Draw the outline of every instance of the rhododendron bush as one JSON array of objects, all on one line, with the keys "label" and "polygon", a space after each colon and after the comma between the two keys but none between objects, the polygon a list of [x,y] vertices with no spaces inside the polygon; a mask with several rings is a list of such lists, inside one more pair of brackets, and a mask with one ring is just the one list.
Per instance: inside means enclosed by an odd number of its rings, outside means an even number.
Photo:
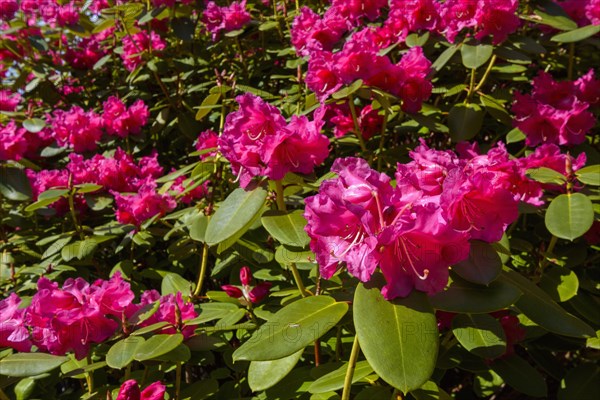
[{"label": "rhododendron bush", "polygon": [[248,0],[0,0],[0,399],[354,399],[511,398],[589,399],[597,396],[600,376],[600,261],[600,2],[596,0],[332,0],[328,1]]}]

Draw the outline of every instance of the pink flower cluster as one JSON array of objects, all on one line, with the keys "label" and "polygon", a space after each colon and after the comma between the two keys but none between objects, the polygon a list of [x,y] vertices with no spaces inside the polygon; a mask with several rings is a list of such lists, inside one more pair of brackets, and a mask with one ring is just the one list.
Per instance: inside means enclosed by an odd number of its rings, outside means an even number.
[{"label": "pink flower cluster", "polygon": [[244,304],[255,304],[259,302],[268,294],[271,287],[272,286],[270,282],[263,282],[258,284],[253,287],[251,286],[252,276],[251,270],[246,265],[240,269],[239,277],[242,287],[231,285],[224,285],[220,288],[225,291],[227,295],[238,300]]},{"label": "pink flower cluster", "polygon": [[22,158],[28,149],[27,132],[24,128],[18,128],[14,121],[10,121],[5,127],[0,124],[0,160],[4,161],[11,160],[17,161]]},{"label": "pink flower cluster", "polygon": [[10,89],[0,90],[0,111],[14,112],[21,101],[23,97],[18,93],[13,93]]},{"label": "pink flower cluster", "polygon": [[564,1],[556,1],[574,21],[580,26],[584,26],[592,24],[595,25],[600,25],[600,0],[568,0]]},{"label": "pink flower cluster", "polygon": [[225,124],[223,133],[218,140],[219,149],[222,155],[230,161],[233,173],[239,176],[241,187],[246,188],[254,176],[265,176],[273,180],[280,180],[289,172],[296,172],[306,174],[311,173],[317,165],[321,164],[329,154],[329,140],[320,131],[323,124],[322,116],[323,112],[316,112],[313,121],[309,121],[307,117],[294,115],[287,124],[279,110],[256,96],[248,93],[237,97],[236,101],[241,105],[238,111],[228,114]]},{"label": "pink flower cluster", "polygon": [[147,107],[141,99],[136,100],[129,108],[117,97],[111,96],[103,104],[104,111],[103,118],[104,126],[108,134],[117,136],[124,138],[130,134],[137,134],[141,132],[141,128],[146,125],[150,115]]},{"label": "pink flower cluster", "polygon": [[159,52],[166,48],[166,43],[158,34],[153,31],[149,35],[144,29],[132,35],[128,35],[123,38],[123,51],[121,56],[124,65],[129,71],[133,71],[139,66],[143,64],[145,54]]},{"label": "pink flower cluster", "polygon": [[47,119],[52,128],[54,137],[60,146],[71,146],[75,152],[95,151],[105,131],[110,135],[124,138],[131,134],[139,134],[143,126],[147,124],[149,116],[148,108],[141,99],[137,100],[128,108],[123,101],[112,95],[104,102],[102,115],[90,110],[86,112],[80,106],[74,106],[67,110],[55,110],[52,115],[48,115]]},{"label": "pink flower cluster", "polygon": [[[564,173],[568,156],[561,155],[557,147],[544,147],[526,159],[513,160],[502,145],[491,149],[486,155],[480,155],[474,147],[463,143],[459,147],[459,156],[452,152],[432,150],[423,143],[410,153],[413,162],[397,165],[396,186],[392,185],[389,177],[370,168],[366,161],[356,158],[337,159],[331,168],[339,177],[323,182],[318,194],[305,200],[306,230],[311,239],[310,247],[315,253],[322,277],[329,278],[344,264],[349,273],[364,282],[368,281],[378,266],[388,282],[381,291],[387,299],[407,296],[414,288],[432,295],[447,286],[448,267],[468,257],[471,238],[492,243],[500,240],[508,225],[517,218],[519,200],[540,205],[543,186],[525,177],[527,170],[542,165]],[[575,161],[579,168],[585,161],[583,157]]]},{"label": "pink flower cluster", "polygon": [[[169,333],[181,331],[187,339],[194,334],[194,326],[183,326],[182,319],[194,319],[197,315],[192,304],[183,301],[181,294],[161,296],[155,291],[144,291],[140,304],[133,304],[134,296],[129,284],[118,273],[108,280],[99,279],[90,284],[81,278],[67,279],[61,287],[43,276],[38,282],[36,294],[32,297],[30,305],[24,308],[18,308],[21,301],[15,293],[0,302],[0,347],[10,347],[20,351],[29,351],[34,344],[40,351],[56,355],[63,355],[72,351],[78,359],[82,359],[89,353],[91,345],[101,343],[112,337],[121,327],[126,330],[127,320],[144,306],[158,301],[160,305],[155,313],[138,326],[141,327],[164,321],[170,323],[160,332]],[[177,316],[176,307],[181,311],[180,317]]]},{"label": "pink flower cluster", "polygon": [[516,93],[512,110],[516,113],[515,126],[525,133],[527,146],[535,146],[541,143],[554,143],[562,145],[576,145],[584,142],[587,134],[595,125],[596,119],[589,109],[600,104],[600,80],[595,79],[593,69],[575,81],[555,81],[549,73],[541,72],[533,81],[533,90],[531,94]]},{"label": "pink flower cluster", "polygon": [[[324,119],[328,121],[327,125],[333,125],[333,130],[334,136],[338,138],[343,136],[350,132],[354,131],[354,123],[348,103],[342,104],[332,104],[326,105],[326,113]],[[358,125],[362,136],[366,140],[380,132],[383,122],[383,116],[379,115],[378,110],[374,110],[370,104],[362,108],[356,107]]]},{"label": "pink flower cluster", "polygon": [[139,386],[136,380],[132,379],[124,382],[121,386],[115,400],[164,400],[165,398],[166,387],[159,381],[154,382],[141,391]]},{"label": "pink flower cluster", "polygon": [[235,30],[240,29],[246,25],[251,21],[251,17],[246,8],[246,0],[230,2],[230,6],[220,7],[213,1],[209,1],[203,13],[201,20],[205,24],[206,28],[212,35],[213,41],[216,41],[221,31],[228,32]]},{"label": "pink flower cluster", "polygon": [[34,25],[39,19],[52,27],[59,26],[71,26],[78,23],[80,17],[79,13],[81,9],[81,4],[76,1],[64,2],[59,2],[55,0],[21,0],[20,5],[21,9],[29,24]]}]

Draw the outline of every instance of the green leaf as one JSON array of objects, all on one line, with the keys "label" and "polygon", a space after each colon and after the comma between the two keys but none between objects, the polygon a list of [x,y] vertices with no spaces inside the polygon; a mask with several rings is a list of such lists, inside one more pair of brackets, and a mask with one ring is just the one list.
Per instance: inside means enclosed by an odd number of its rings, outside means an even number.
[{"label": "green leaf", "polygon": [[277,360],[265,361],[251,361],[248,371],[248,383],[251,389],[256,392],[265,390],[273,386],[282,380],[295,366],[301,357],[304,350],[303,348],[295,353]]},{"label": "green leaf", "polygon": [[37,118],[31,118],[23,121],[23,127],[28,131],[32,133],[37,133],[44,129],[46,125],[45,121],[41,119]]},{"label": "green leaf", "polygon": [[584,363],[570,370],[560,383],[560,387],[557,394],[558,400],[587,399],[596,399],[600,390],[600,367],[591,363]]},{"label": "green leaf", "polygon": [[[204,303],[199,305],[199,316],[191,320],[183,321],[187,325],[196,325],[208,322],[214,320],[224,319],[229,315],[238,311],[239,307],[235,304],[229,303]],[[237,303],[237,299],[232,299],[235,300]]]},{"label": "green leaf", "polygon": [[596,164],[598,165],[593,165],[585,167],[575,172],[578,180],[583,183],[589,185],[600,186],[600,164]]},{"label": "green leaf", "polygon": [[114,369],[122,369],[132,362],[139,346],[146,341],[142,336],[130,336],[123,339],[114,344],[108,351],[106,357],[106,362],[108,366]]},{"label": "green leaf", "polygon": [[[346,362],[343,366],[334,371],[322,376],[311,384],[308,388],[309,393],[324,393],[341,389],[344,385],[345,376],[348,367]],[[367,361],[358,361],[356,364],[352,379],[352,383],[358,382],[365,377],[373,373],[373,369]]]},{"label": "green leaf", "polygon": [[308,245],[310,239],[304,229],[306,222],[302,210],[297,210],[290,212],[270,210],[264,213],[261,219],[262,224],[269,234],[281,243],[285,245],[302,248]]},{"label": "green leaf", "polygon": [[177,333],[175,334],[161,334],[155,335],[139,345],[134,356],[134,360],[141,361],[149,360],[163,355],[174,349],[182,343],[184,338],[182,334]]},{"label": "green leaf", "polygon": [[329,296],[311,296],[291,303],[280,310],[266,323],[259,328],[248,341],[247,341],[233,353],[233,360],[269,361],[283,358],[298,351],[316,340],[337,324],[347,311],[348,307],[347,303],[339,303]]},{"label": "green leaf", "polygon": [[507,133],[506,140],[506,144],[515,143],[525,140],[526,136],[525,135],[522,131],[517,128],[513,129]]},{"label": "green leaf", "polygon": [[471,103],[467,104],[455,104],[450,110],[448,116],[448,126],[451,138],[454,142],[458,142],[472,139],[481,130],[485,113],[479,105]]},{"label": "green leaf", "polygon": [[60,356],[56,356],[44,353],[15,353],[17,354],[12,354],[0,360],[0,375],[19,377],[26,377],[39,375],[43,373],[48,372],[58,367],[65,362],[68,361],[68,357]]},{"label": "green leaf", "polygon": [[67,189],[50,189],[38,195],[38,200],[27,207],[25,209],[26,212],[30,212],[47,206],[53,203],[59,199],[66,196],[70,191]]},{"label": "green leaf", "polygon": [[355,92],[360,89],[363,84],[363,82],[360,78],[351,84],[343,88],[332,94],[332,98],[337,99],[343,99],[347,98],[352,94]]},{"label": "green leaf", "polygon": [[432,70],[436,72],[439,72],[447,63],[454,55],[458,50],[458,45],[452,45],[443,51],[440,55],[431,66]]},{"label": "green leaf", "polygon": [[31,199],[32,195],[32,189],[28,178],[23,169],[5,166],[0,166],[0,194],[9,200],[18,201],[25,201]]},{"label": "green leaf", "polygon": [[513,119],[510,115],[506,110],[504,106],[502,101],[489,95],[480,94],[480,98],[481,102],[486,108],[487,112],[500,122],[508,126],[512,126]]},{"label": "green leaf", "polygon": [[275,28],[279,26],[279,22],[277,21],[267,21],[258,26],[259,31],[267,31]]},{"label": "green leaf", "polygon": [[579,281],[576,274],[570,269],[563,267],[550,267],[545,270],[540,281],[540,287],[551,296],[554,301],[563,302],[568,300],[577,294],[579,286]]},{"label": "green leaf", "polygon": [[485,45],[481,44],[472,46],[472,45],[463,44],[461,48],[461,52],[462,62],[465,67],[471,69],[477,69],[488,61],[492,55],[494,48],[490,45]]},{"label": "green leaf", "polygon": [[516,307],[532,321],[542,327],[552,332],[563,335],[573,337],[591,337],[595,335],[595,331],[587,324],[566,311],[555,302],[554,302],[550,296],[528,279],[524,277],[516,271],[505,269],[499,279],[510,283],[518,287],[524,293],[516,303]]},{"label": "green leaf", "polygon": [[220,93],[212,93],[207,96],[203,101],[198,110],[195,117],[196,120],[202,120],[205,116],[209,114],[211,110],[221,106],[217,105],[221,95]]},{"label": "green leaf", "polygon": [[188,220],[188,228],[190,233],[190,237],[195,241],[204,242],[206,237],[205,235],[209,219],[203,213],[199,213]]},{"label": "green leaf", "polygon": [[544,378],[539,372],[523,359],[515,355],[505,358],[501,358],[493,361],[490,367],[495,372],[509,385],[520,392],[533,397],[545,397],[547,394],[547,387]]},{"label": "green leaf", "polygon": [[87,239],[82,241],[77,241],[73,243],[69,244],[62,248],[61,253],[63,260],[68,262],[75,258],[82,260],[92,255],[95,251],[98,245],[97,241],[93,239]]},{"label": "green leaf", "polygon": [[438,349],[438,332],[436,318],[425,294],[414,290],[407,298],[401,298],[390,301],[385,300],[379,290],[383,284],[381,275],[376,275],[367,284],[360,283],[356,290],[353,309],[356,331],[362,352],[374,370],[384,381],[406,393],[423,385],[432,375],[436,361]]},{"label": "green leaf", "polygon": [[223,242],[233,236],[244,232],[250,227],[257,213],[262,209],[268,192],[261,188],[257,188],[251,191],[245,191],[244,189],[238,188],[231,193],[220,205],[216,212],[209,220],[206,231],[206,243],[210,246]]},{"label": "green leaf", "polygon": [[549,40],[556,42],[564,43],[568,43],[580,41],[588,38],[600,32],[600,25],[589,25],[583,27],[566,32],[555,35]]},{"label": "green leaf", "polygon": [[178,274],[174,273],[167,273],[163,278],[161,285],[161,294],[164,296],[170,294],[176,294],[180,292],[184,295],[190,295],[192,287],[192,283],[182,277]]},{"label": "green leaf", "polygon": [[477,285],[458,279],[453,281],[445,291],[430,296],[430,301],[434,308],[444,311],[462,313],[488,313],[507,308],[511,305],[516,302],[521,295],[521,291],[513,284],[497,279],[486,286]]},{"label": "green leaf", "polygon": [[569,17],[564,10],[557,4],[553,4],[550,2],[544,2],[544,11],[538,10],[534,10],[534,13],[542,20],[536,22],[553,27],[554,28],[567,31],[577,29],[577,24],[572,20]]},{"label": "green leaf", "polygon": [[33,392],[35,388],[36,384],[36,380],[32,378],[26,378],[22,379],[15,385],[14,390],[17,400],[24,400],[29,399]]},{"label": "green leaf", "polygon": [[501,356],[506,350],[506,336],[500,322],[488,314],[459,314],[452,320],[452,330],[454,335],[463,347],[470,352],[484,358],[491,359]]},{"label": "green leaf", "polygon": [[[442,389],[440,389],[436,383],[432,381],[428,381],[418,389],[411,391],[411,395],[417,400],[452,400],[452,397]],[[387,400],[389,397],[388,395],[385,399]]]},{"label": "green leaf", "polygon": [[552,169],[545,167],[536,168],[528,169],[526,172],[527,177],[541,183],[563,185],[566,181],[566,177],[562,174]]},{"label": "green leaf", "polygon": [[453,266],[452,270],[462,277],[470,282],[478,284],[487,285],[496,279],[502,270],[502,262],[498,254],[492,245],[478,240],[472,240],[470,244],[470,251],[469,258]]},{"label": "green leaf", "polygon": [[581,236],[587,232],[592,225],[594,220],[594,212],[591,200],[585,195],[581,193],[574,193],[570,194],[562,194],[553,199],[546,212],[545,219],[546,228],[555,236],[564,239],[573,240]]}]

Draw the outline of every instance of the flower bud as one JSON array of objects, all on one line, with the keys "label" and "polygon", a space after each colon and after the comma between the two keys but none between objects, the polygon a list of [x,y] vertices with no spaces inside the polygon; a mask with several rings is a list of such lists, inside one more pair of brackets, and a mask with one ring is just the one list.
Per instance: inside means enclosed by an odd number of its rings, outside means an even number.
[{"label": "flower bud", "polygon": [[240,280],[243,286],[249,286],[252,279],[252,274],[249,268],[250,267],[245,266],[241,268],[240,273]]}]

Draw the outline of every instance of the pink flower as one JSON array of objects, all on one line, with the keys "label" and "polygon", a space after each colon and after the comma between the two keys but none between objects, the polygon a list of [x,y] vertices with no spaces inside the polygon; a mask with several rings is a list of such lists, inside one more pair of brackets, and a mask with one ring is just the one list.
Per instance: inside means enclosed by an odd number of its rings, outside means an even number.
[{"label": "pink flower", "polygon": [[124,138],[130,134],[136,134],[140,133],[143,126],[147,123],[149,116],[148,108],[141,99],[135,101],[131,107],[127,108],[123,102],[115,96],[110,96],[103,104],[104,112],[102,116],[105,128],[108,134],[117,136]]},{"label": "pink flower", "polygon": [[317,114],[312,122],[305,117],[294,117],[287,126],[278,109],[251,94],[246,94],[235,98],[241,106],[239,110],[228,115],[226,121],[223,133],[218,140],[219,150],[230,162],[233,173],[239,176],[241,187],[246,187],[254,176],[266,176],[275,180],[283,178],[287,172],[309,173],[327,157],[329,143],[326,137],[319,133],[322,125],[321,117]]},{"label": "pink flower", "polygon": [[194,335],[195,325],[184,325],[182,321],[191,320],[199,316],[194,309],[194,304],[188,301],[184,301],[180,291],[176,295],[170,294],[162,297],[156,290],[148,290],[143,293],[140,303],[140,306],[151,304],[157,301],[160,303],[157,311],[140,325],[140,327],[148,326],[160,322],[168,322],[171,326],[163,328],[159,333],[169,334],[173,334],[180,331],[186,339]]},{"label": "pink flower", "polygon": [[24,317],[25,309],[19,309],[21,300],[15,293],[11,293],[8,297],[0,301],[0,348],[9,347],[22,352],[29,352],[32,345],[29,332],[24,322]]},{"label": "pink flower", "polygon": [[102,121],[101,117],[92,111],[85,112],[80,106],[73,106],[69,111],[58,110],[54,111],[51,123],[54,133],[54,137],[60,145],[71,145],[76,152],[92,151],[96,149],[97,143],[102,138]]},{"label": "pink flower", "polygon": [[404,54],[398,65],[402,78],[398,92],[399,95],[402,99],[402,108],[405,112],[412,113],[418,112],[421,108],[423,101],[430,97],[432,90],[432,83],[426,78],[430,72],[431,62],[425,57],[421,47],[416,46],[412,48]]},{"label": "pink flower", "polygon": [[19,8],[17,0],[2,0],[0,3],[0,19],[8,21],[8,20],[12,19],[14,15]]},{"label": "pink flower", "polygon": [[71,26],[77,24],[79,21],[79,8],[73,0],[71,2],[63,5],[58,8],[57,22],[59,26]]},{"label": "pink flower", "polygon": [[115,199],[117,208],[116,215],[117,220],[123,224],[132,224],[138,227],[147,220],[155,216],[162,216],[174,209],[177,205],[176,201],[168,194],[159,194],[156,190],[156,183],[149,181],[142,185],[136,194],[126,195],[114,192]]},{"label": "pink flower", "polygon": [[562,82],[555,82],[550,75],[545,72],[541,72],[533,81],[533,89],[532,94],[515,94],[515,102],[512,108],[516,115],[514,124],[525,133],[527,146],[535,146],[541,143],[557,143],[563,145],[575,145],[585,142],[585,136],[593,127],[596,121],[593,115],[588,109],[590,105],[585,99],[596,101],[598,96],[593,91],[598,84],[590,73],[575,82],[566,81]]},{"label": "pink flower", "polygon": [[245,266],[240,269],[240,280],[242,284],[242,288],[232,285],[222,285],[221,289],[226,292],[228,296],[238,299],[244,304],[255,304],[261,301],[269,292],[272,285],[270,282],[262,282],[253,287],[251,286],[252,276],[250,269],[246,266]]},{"label": "pink flower", "polygon": [[582,76],[574,82],[577,92],[577,97],[583,102],[588,103],[592,106],[600,105],[600,80],[595,79],[595,73],[593,69],[590,69],[587,74]]},{"label": "pink flower", "polygon": [[[331,104],[326,106],[328,117],[326,115],[325,119],[334,125],[333,133],[335,137],[342,137],[350,132],[354,131],[354,124],[348,104]],[[380,133],[383,120],[383,116],[379,115],[379,110],[373,110],[371,104],[361,108],[356,106],[357,117],[361,135],[367,140],[376,134]]]},{"label": "pink flower", "polygon": [[507,39],[508,35],[516,31],[520,25],[520,21],[516,13],[519,4],[518,0],[480,0],[476,16],[477,22],[477,26],[475,38],[480,40],[493,34],[492,44],[498,45]]},{"label": "pink flower", "polygon": [[5,90],[0,90],[0,111],[4,111],[13,112],[16,110],[18,105],[22,100],[22,96],[18,93],[14,93],[8,89],[3,89]]},{"label": "pink flower", "polygon": [[57,355],[63,355],[69,351],[73,351],[77,359],[81,359],[86,356],[92,343],[100,343],[107,339],[114,334],[119,325],[115,320],[106,317],[92,300],[93,290],[87,282],[80,278],[66,280],[62,289],[58,289],[58,284],[51,282],[43,276],[38,282],[38,291],[33,297],[26,316],[27,323],[32,329],[32,335],[33,341],[40,350]]},{"label": "pink flower", "polygon": [[202,21],[205,25],[207,29],[212,35],[213,42],[217,39],[220,32],[224,31],[228,32],[233,30],[240,29],[249,23],[252,18],[246,9],[246,0],[243,0],[239,2],[234,1],[228,6],[224,7],[220,7],[213,1],[208,2],[202,16]]},{"label": "pink flower", "polygon": [[124,382],[120,388],[116,400],[164,400],[165,398],[166,386],[159,381],[153,383],[141,391],[136,380],[132,379]]},{"label": "pink flower", "polygon": [[87,38],[82,38],[80,42],[75,47],[75,43],[70,43],[70,44],[65,53],[64,58],[67,62],[75,68],[85,70],[92,69],[95,64],[107,53],[101,46],[102,37],[100,33]]},{"label": "pink flower", "polygon": [[333,0],[330,9],[334,12],[349,20],[350,23],[354,25],[358,24],[360,19],[364,17],[371,21],[379,17],[382,8],[387,5],[387,0]]},{"label": "pink flower", "polygon": [[585,7],[585,15],[590,22],[594,25],[600,25],[600,0],[589,0],[588,4]]},{"label": "pink flower", "polygon": [[173,195],[178,195],[185,192],[185,194],[177,200],[185,204],[190,204],[193,202],[203,198],[207,195],[209,181],[206,181],[202,184],[197,185],[193,180],[187,179],[183,175],[174,180],[172,186],[171,184],[170,190]]},{"label": "pink flower", "polygon": [[199,156],[203,160],[209,157],[214,157],[217,153],[216,148],[218,147],[218,141],[219,135],[214,131],[209,129],[201,133],[198,138],[195,144],[196,151],[202,151],[208,149],[215,149],[214,151],[207,152]]},{"label": "pink flower", "polygon": [[399,11],[405,20],[409,31],[416,31],[421,30],[432,31],[432,32],[437,30],[439,22],[440,9],[440,3],[434,0],[414,0],[410,1],[400,0],[390,0],[390,10]]},{"label": "pink flower", "polygon": [[146,31],[143,30],[133,35],[128,35],[123,38],[123,51],[121,57],[125,66],[129,71],[133,71],[143,63],[143,58],[146,53],[160,52],[166,48],[166,44],[162,38],[155,32],[151,32],[150,37]]},{"label": "pink flower", "polygon": [[316,51],[311,54],[311,58],[309,63],[305,81],[309,89],[315,92],[318,99],[322,103],[332,94],[342,87],[343,82],[339,76],[336,67],[336,60],[332,54],[326,51]]},{"label": "pink flower", "polygon": [[27,131],[23,128],[17,128],[15,122],[11,120],[6,126],[0,125],[0,160],[4,161],[11,160],[17,161],[21,159],[27,150],[28,148],[27,137],[26,139]]},{"label": "pink flower", "polygon": [[308,55],[313,51],[318,51],[322,50],[331,51],[336,43],[340,40],[344,33],[349,29],[345,19],[332,8],[329,9],[322,18],[309,8],[304,6],[294,20],[291,30],[291,41],[298,54],[304,56]]}]

